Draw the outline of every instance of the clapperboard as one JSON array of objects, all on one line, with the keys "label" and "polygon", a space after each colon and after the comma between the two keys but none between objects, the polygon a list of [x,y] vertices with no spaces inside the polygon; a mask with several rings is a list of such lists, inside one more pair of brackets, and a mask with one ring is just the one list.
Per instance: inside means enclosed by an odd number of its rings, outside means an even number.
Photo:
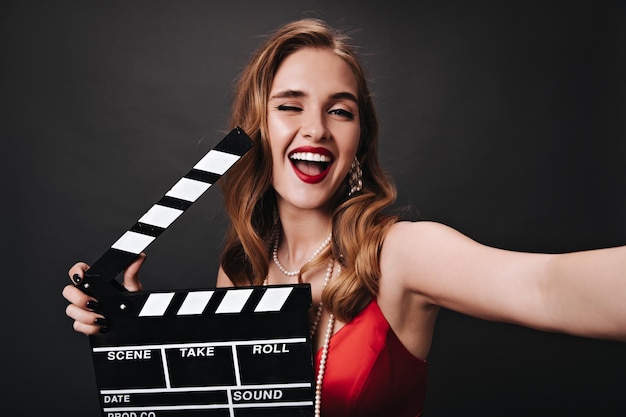
[{"label": "clapperboard", "polygon": [[309,284],[198,289],[188,290],[127,292],[115,278],[213,184],[251,148],[253,142],[237,127],[210,151],[100,257],[87,272],[78,287],[97,298],[109,325],[109,331],[89,337],[102,417],[193,417],[312,416],[314,411],[314,376],[308,314],[311,303],[311,293]]}]

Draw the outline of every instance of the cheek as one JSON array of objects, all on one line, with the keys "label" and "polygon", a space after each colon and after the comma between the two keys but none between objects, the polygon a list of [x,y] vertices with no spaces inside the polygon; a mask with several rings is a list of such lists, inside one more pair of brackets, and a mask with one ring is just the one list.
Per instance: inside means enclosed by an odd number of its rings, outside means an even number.
[{"label": "cheek", "polygon": [[268,141],[271,151],[272,159],[276,160],[282,153],[282,150],[284,150],[284,143],[285,131],[279,126],[275,123],[268,123]]},{"label": "cheek", "polygon": [[288,145],[296,130],[297,130],[289,120],[285,120],[282,118],[272,118],[271,115],[268,119],[268,129],[269,143],[272,150],[272,154],[280,154]]},{"label": "cheek", "polygon": [[286,117],[280,114],[273,112],[268,113],[267,122],[269,132],[274,132],[280,135],[281,134],[291,133],[298,128],[298,117]]},{"label": "cheek", "polygon": [[345,136],[347,140],[343,142],[341,151],[347,155],[351,155],[350,160],[352,161],[357,152],[359,146],[360,140],[360,131],[352,129],[351,131],[347,132]]},{"label": "cheek", "polygon": [[356,155],[358,148],[360,136],[352,134],[350,139],[341,145],[340,154],[342,155],[341,166],[340,170],[341,176],[347,175],[351,167],[351,165]]}]

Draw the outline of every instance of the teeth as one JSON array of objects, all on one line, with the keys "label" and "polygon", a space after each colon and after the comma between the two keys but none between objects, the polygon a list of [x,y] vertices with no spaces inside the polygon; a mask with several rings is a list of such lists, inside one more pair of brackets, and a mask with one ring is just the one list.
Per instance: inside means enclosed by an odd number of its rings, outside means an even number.
[{"label": "teeth", "polygon": [[330,156],[322,155],[317,153],[305,152],[297,152],[290,155],[290,159],[306,161],[315,162],[330,162],[331,160]]}]

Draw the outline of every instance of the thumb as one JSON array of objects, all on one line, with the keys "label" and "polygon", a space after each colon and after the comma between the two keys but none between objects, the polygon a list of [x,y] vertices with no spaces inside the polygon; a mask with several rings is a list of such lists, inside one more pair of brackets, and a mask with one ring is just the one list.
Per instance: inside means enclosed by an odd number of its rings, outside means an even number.
[{"label": "thumb", "polygon": [[136,259],[125,269],[123,276],[123,285],[127,290],[131,291],[139,291],[143,289],[142,285],[139,279],[139,271],[147,256],[145,253],[140,253]]}]

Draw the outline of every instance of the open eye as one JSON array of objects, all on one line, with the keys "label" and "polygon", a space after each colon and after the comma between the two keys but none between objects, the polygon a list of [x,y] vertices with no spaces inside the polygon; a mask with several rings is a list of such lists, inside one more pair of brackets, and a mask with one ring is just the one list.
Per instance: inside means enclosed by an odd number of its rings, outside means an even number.
[{"label": "open eye", "polygon": [[349,120],[353,120],[354,118],[354,113],[342,108],[336,108],[330,110],[329,113],[335,115],[345,118]]}]

